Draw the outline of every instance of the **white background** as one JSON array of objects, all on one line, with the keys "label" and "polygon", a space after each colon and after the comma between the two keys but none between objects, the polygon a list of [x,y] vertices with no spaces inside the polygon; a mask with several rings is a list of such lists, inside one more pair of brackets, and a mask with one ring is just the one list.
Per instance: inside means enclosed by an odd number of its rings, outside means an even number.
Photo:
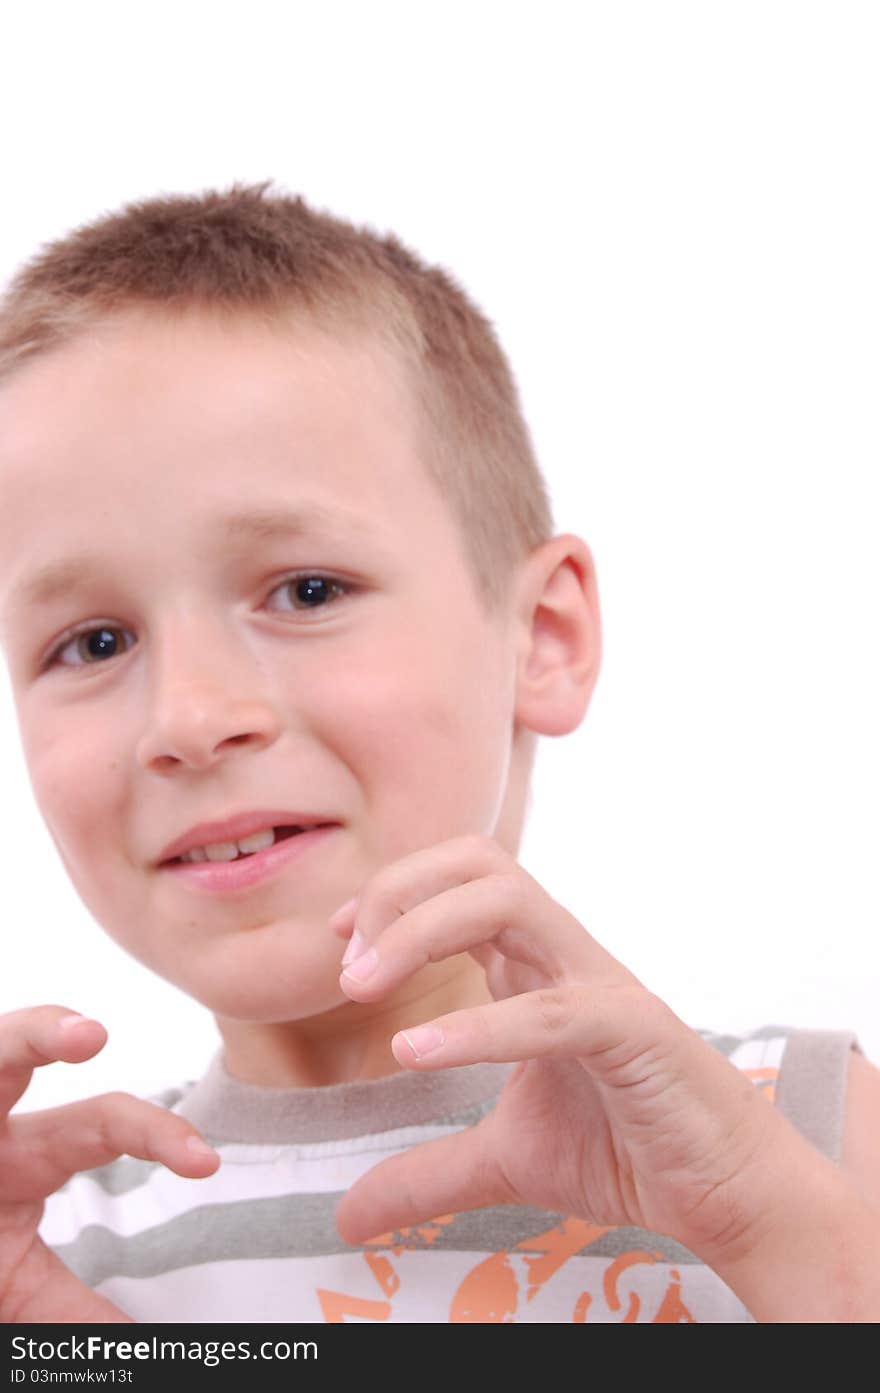
[{"label": "white background", "polygon": [[[691,1024],[743,1030],[766,1023],[854,1028],[869,1055],[880,1060],[878,826],[880,680],[877,402],[880,277],[878,10],[872,3],[726,3],[486,3],[295,3],[106,5],[80,2],[7,7],[2,32],[3,219],[0,228],[0,280],[43,241],[130,199],[267,178],[329,210],[398,234],[426,257],[451,268],[494,321],[513,362],[561,530],[585,537],[597,563],[604,627],[604,666],[586,724],[572,737],[542,740],[522,864]],[[0,1010],[52,1000],[101,1018],[111,1040],[92,1064],[38,1070],[26,1107],[116,1086],[142,1093],[197,1074],[215,1046],[208,1016],[106,941],[72,891],[31,797],[4,670],[0,683],[0,829],[6,854]]]}]

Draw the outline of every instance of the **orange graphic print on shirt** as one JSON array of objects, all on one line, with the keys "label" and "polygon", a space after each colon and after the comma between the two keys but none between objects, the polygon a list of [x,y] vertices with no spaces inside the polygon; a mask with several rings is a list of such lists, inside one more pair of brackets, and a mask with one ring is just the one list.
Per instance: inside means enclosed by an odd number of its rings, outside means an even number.
[{"label": "orange graphic print on shirt", "polygon": [[[519,1242],[514,1248],[491,1253],[475,1262],[452,1293],[448,1315],[449,1323],[515,1323],[527,1305],[565,1265],[615,1228],[592,1224],[575,1216],[567,1216],[551,1227]],[[587,1323],[596,1298],[600,1294],[605,1308],[623,1323],[694,1323],[696,1318],[682,1299],[680,1271],[670,1266],[666,1287],[659,1299],[653,1298],[653,1306],[626,1282],[627,1275],[634,1276],[637,1269],[666,1262],[662,1252],[633,1247],[616,1255],[590,1274],[597,1288],[580,1292],[569,1317],[573,1323]],[[317,1293],[326,1322],[339,1324],[349,1318],[386,1321],[392,1315],[394,1298],[401,1291],[401,1280],[392,1260],[403,1253],[429,1249],[446,1227],[459,1217],[453,1212],[426,1223],[383,1234],[372,1241],[362,1255],[377,1289],[375,1299],[319,1289]],[[773,1103],[779,1068],[748,1068],[742,1071]]]},{"label": "orange graphic print on shirt", "polygon": [[[518,1243],[514,1249],[495,1252],[477,1262],[464,1277],[453,1294],[448,1318],[450,1323],[514,1323],[523,1304],[530,1302],[563,1265],[611,1230],[569,1215],[556,1225]],[[653,1316],[642,1311],[642,1297],[630,1290],[625,1312],[618,1287],[620,1277],[637,1264],[663,1262],[663,1254],[636,1249],[608,1260],[599,1276],[607,1309],[621,1313],[622,1324],[650,1319],[654,1323],[694,1322],[694,1317],[681,1300],[681,1275],[671,1269],[667,1289]],[[386,1253],[367,1250],[362,1255],[382,1295],[372,1299],[319,1289],[317,1293],[326,1323],[342,1323],[348,1318],[383,1321],[391,1317],[393,1296],[400,1290],[400,1277]],[[424,1249],[432,1244],[444,1226],[458,1217],[452,1213],[429,1225],[418,1226],[378,1237],[373,1244],[387,1248],[393,1256]],[[570,1319],[576,1323],[586,1323],[594,1295],[587,1290],[578,1297]],[[511,1260],[513,1254],[524,1254],[525,1284]]]},{"label": "orange graphic print on shirt", "polygon": [[[450,1323],[505,1323],[515,1321],[521,1293],[519,1279],[510,1261],[511,1251],[501,1251],[490,1255],[474,1266],[459,1286],[453,1298],[449,1316]],[[529,1251],[526,1259],[527,1281],[525,1300],[530,1301],[555,1272],[576,1253],[607,1232],[607,1228],[593,1225],[572,1216],[547,1231],[518,1243],[514,1251]]]}]

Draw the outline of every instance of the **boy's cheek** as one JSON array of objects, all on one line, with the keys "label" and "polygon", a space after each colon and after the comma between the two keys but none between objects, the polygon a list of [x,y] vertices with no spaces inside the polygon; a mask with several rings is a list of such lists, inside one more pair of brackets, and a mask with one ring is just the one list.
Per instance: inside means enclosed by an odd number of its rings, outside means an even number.
[{"label": "boy's cheek", "polygon": [[59,738],[47,740],[26,753],[31,784],[37,806],[68,875],[81,894],[93,877],[100,877],[110,860],[120,852],[120,827],[124,825],[123,814],[113,788],[112,769],[107,770],[107,755],[95,750],[93,759],[88,758],[88,748]]},{"label": "boy's cheek", "polygon": [[123,792],[120,787],[119,772],[121,755],[114,747],[108,725],[70,720],[63,715],[53,718],[50,712],[45,720],[24,718],[21,730],[24,755],[37,803],[46,821],[56,828],[88,829],[103,823],[114,825],[118,836],[119,822],[115,822]]},{"label": "boy's cheek", "polygon": [[458,689],[448,672],[435,674],[429,664],[425,672],[404,682],[397,674],[386,683],[374,682],[367,700],[359,704],[357,727],[352,733],[350,749],[351,767],[360,773],[367,808],[382,813],[380,825],[386,840],[380,858],[383,864],[417,848],[470,832],[491,834],[506,781],[510,751],[510,731],[485,691],[464,680]]}]

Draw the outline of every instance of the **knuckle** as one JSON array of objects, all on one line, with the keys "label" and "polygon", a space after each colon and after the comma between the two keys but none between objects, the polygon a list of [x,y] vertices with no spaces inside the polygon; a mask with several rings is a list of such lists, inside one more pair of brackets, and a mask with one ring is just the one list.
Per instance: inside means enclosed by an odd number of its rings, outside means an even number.
[{"label": "knuckle", "polygon": [[461,837],[461,849],[466,858],[487,869],[499,867],[507,856],[495,839],[485,834],[473,833]]},{"label": "knuckle", "polygon": [[544,988],[535,992],[536,1004],[543,1029],[548,1035],[556,1036],[564,1032],[569,1026],[577,1010],[579,996],[570,989],[562,988]]},{"label": "knuckle", "polygon": [[494,930],[500,934],[507,929],[521,928],[528,921],[528,888],[517,875],[503,872],[494,872],[485,878],[490,903],[489,912]]},{"label": "knuckle", "polygon": [[133,1104],[139,1101],[132,1095],[120,1090],[114,1090],[96,1096],[92,1101],[93,1105],[101,1118],[108,1120],[114,1117],[124,1110],[129,1110]]},{"label": "knuckle", "polygon": [[606,1072],[619,1074],[630,1069],[637,1060],[645,1061],[654,1055],[666,1032],[665,1018],[672,1015],[661,1001],[636,982],[615,980],[598,983],[591,993],[592,1053],[597,1057],[601,1055]]},{"label": "knuckle", "polygon": [[630,1033],[627,1027],[634,1021],[644,1022],[649,1005],[646,999],[648,995],[639,985],[628,981],[608,980],[594,983],[592,994],[592,1009],[595,1021],[611,1034]]},{"label": "knuckle", "polygon": [[400,878],[399,863],[393,862],[382,867],[372,874],[359,891],[356,915],[356,920],[361,922],[364,916],[368,918],[384,909],[395,901],[399,893],[398,889]]},{"label": "knuckle", "polygon": [[462,836],[460,843],[461,850],[466,854],[475,857],[486,856],[491,839],[483,834],[475,833],[469,833]]},{"label": "knuckle", "polygon": [[515,916],[524,909],[528,896],[528,888],[521,878],[514,873],[501,871],[493,873],[489,878],[493,884],[500,904],[510,917]]},{"label": "knuckle", "polygon": [[620,988],[622,999],[630,1012],[638,1012],[641,1019],[651,1031],[659,1036],[667,1034],[677,1021],[675,1014],[663,1000],[636,982],[629,982]]},{"label": "knuckle", "polygon": [[518,1189],[512,1182],[505,1167],[506,1157],[497,1155],[491,1144],[490,1129],[484,1125],[488,1119],[483,1118],[473,1130],[474,1168],[478,1181],[480,1193],[487,1195],[493,1203],[510,1204],[518,1203],[519,1195]]},{"label": "knuckle", "polygon": [[497,1044],[493,1028],[492,1007],[482,1009],[478,1008],[461,1014],[467,1019],[461,1023],[466,1025],[466,1031],[473,1050],[480,1058],[489,1061],[493,1060],[497,1051]]}]

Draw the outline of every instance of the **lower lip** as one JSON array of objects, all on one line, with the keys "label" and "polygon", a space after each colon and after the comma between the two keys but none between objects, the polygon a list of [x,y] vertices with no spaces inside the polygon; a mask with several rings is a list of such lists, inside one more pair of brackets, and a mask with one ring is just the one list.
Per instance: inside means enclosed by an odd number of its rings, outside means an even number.
[{"label": "lower lip", "polygon": [[280,840],[264,850],[231,862],[173,862],[159,868],[198,889],[213,893],[233,892],[249,888],[279,873],[288,866],[300,860],[337,828],[339,824],[329,824]]}]

